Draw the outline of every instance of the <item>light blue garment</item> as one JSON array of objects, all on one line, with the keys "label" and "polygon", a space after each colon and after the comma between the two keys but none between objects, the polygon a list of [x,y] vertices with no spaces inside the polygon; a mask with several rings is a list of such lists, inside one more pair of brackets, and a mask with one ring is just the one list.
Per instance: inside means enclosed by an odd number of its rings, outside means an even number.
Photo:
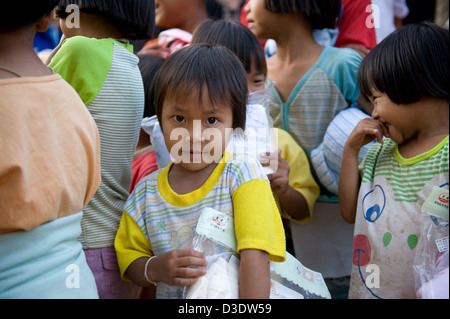
[{"label": "light blue garment", "polygon": [[339,112],[349,107],[351,103],[357,100],[360,94],[360,90],[357,80],[358,69],[361,62],[361,57],[355,50],[330,47],[325,47],[316,63],[299,81],[286,101],[282,100],[276,88],[269,102],[270,114],[274,121],[274,127],[279,127],[290,133],[296,141],[305,151],[309,152],[321,143],[329,124]]},{"label": "light blue garment", "polygon": [[[311,158],[312,168],[315,172],[317,177],[320,182],[327,190],[336,195],[338,194],[339,177],[343,155],[343,149],[348,138],[359,121],[370,116],[366,114],[356,107],[352,107],[342,111],[333,119],[326,131],[323,141],[320,145],[311,151]],[[370,143],[361,148],[359,155],[359,163],[361,163],[368,151],[370,147],[373,143]]]},{"label": "light blue garment", "polygon": [[81,233],[81,224],[82,213],[77,213],[42,225],[32,231],[24,232],[16,232],[0,235],[0,299],[98,299],[97,289],[93,275],[86,261],[82,246],[77,240]]},{"label": "light blue garment", "polygon": [[313,36],[318,43],[323,46],[334,46],[336,42],[339,32],[338,28],[334,29],[324,28],[326,29],[315,29],[313,32]]}]

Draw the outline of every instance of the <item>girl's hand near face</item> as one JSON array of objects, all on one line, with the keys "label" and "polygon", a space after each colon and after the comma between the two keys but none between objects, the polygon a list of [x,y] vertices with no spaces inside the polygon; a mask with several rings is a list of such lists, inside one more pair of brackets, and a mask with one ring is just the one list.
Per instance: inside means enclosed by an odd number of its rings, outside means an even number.
[{"label": "girl's hand near face", "polygon": [[346,148],[359,152],[361,148],[371,142],[375,139],[380,143],[382,143],[383,137],[389,137],[389,132],[386,126],[380,122],[371,118],[367,118],[360,121],[350,135],[346,143]]}]

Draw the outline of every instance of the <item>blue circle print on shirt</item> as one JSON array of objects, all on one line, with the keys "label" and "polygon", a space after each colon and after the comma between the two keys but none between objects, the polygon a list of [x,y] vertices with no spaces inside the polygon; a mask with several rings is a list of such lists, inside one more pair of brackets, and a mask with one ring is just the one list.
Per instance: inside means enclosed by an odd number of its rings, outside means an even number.
[{"label": "blue circle print on shirt", "polygon": [[382,214],[385,208],[386,200],[385,193],[383,189],[380,185],[375,185],[374,189],[370,191],[363,197],[362,202],[362,206],[364,218],[369,222],[372,223],[378,220]]}]

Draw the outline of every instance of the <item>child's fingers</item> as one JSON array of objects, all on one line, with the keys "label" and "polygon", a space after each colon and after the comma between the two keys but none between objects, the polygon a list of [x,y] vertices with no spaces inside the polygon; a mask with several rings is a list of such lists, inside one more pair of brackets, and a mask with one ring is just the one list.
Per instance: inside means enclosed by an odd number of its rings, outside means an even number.
[{"label": "child's fingers", "polygon": [[203,253],[193,250],[185,250],[179,249],[181,250],[177,250],[178,256],[176,264],[179,267],[194,266],[201,267],[205,267],[207,266],[207,262],[205,258]]},{"label": "child's fingers", "polygon": [[382,143],[384,137],[389,137],[389,132],[386,126],[381,123],[377,121],[378,122],[375,122],[373,127],[369,127],[367,130],[367,135],[372,135],[374,139],[376,139],[378,143]]},{"label": "child's fingers", "polygon": [[198,276],[194,278],[182,278],[184,277],[174,278],[173,280],[170,284],[170,285],[175,286],[189,286],[193,285],[197,282],[199,277],[201,277],[202,276]]},{"label": "child's fingers", "polygon": [[178,257],[182,257],[189,256],[200,258],[204,258],[204,254],[201,252],[195,250],[189,249],[178,249],[173,251],[176,252],[178,256]]},{"label": "child's fingers", "polygon": [[380,143],[382,142],[383,136],[383,132],[381,128],[375,127],[373,128],[367,128],[365,132],[366,134],[366,138],[365,138],[363,143],[364,145],[368,143],[373,141],[375,139]]},{"label": "child's fingers", "polygon": [[199,277],[206,275],[206,269],[204,268],[191,268],[186,267],[182,268],[178,268],[174,274],[168,279],[167,284],[174,286],[188,286],[192,285],[196,283]]},{"label": "child's fingers", "polygon": [[206,274],[206,270],[207,262],[205,258],[203,253],[193,250],[183,250],[179,249],[181,250],[176,250],[177,258],[175,262],[176,266],[172,275],[170,282],[171,285],[182,286],[187,286],[192,285],[196,282],[198,278]]},{"label": "child's fingers", "polygon": [[176,278],[184,278],[182,279],[197,278],[203,276],[206,274],[206,268],[201,268],[185,267],[181,267],[183,268],[178,268],[176,274]]},{"label": "child's fingers", "polygon": [[368,135],[372,135],[373,137],[377,139],[377,141],[381,143],[384,136],[388,137],[388,129],[380,122],[376,120],[372,119],[367,119],[362,121],[363,132]]},{"label": "child's fingers", "polygon": [[378,122],[380,127],[381,127],[381,129],[383,136],[387,137],[388,139],[389,137],[389,132],[388,128],[383,124],[384,123]]},{"label": "child's fingers", "polygon": [[281,152],[280,150],[276,153],[266,152],[260,154],[260,162],[263,167],[267,167],[270,166],[271,162],[277,160]]}]

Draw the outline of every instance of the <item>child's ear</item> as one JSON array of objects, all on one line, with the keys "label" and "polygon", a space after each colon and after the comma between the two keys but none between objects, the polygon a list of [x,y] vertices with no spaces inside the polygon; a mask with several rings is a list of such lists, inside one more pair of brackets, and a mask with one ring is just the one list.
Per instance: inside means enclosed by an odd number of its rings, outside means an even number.
[{"label": "child's ear", "polygon": [[36,26],[36,31],[39,32],[44,32],[48,30],[50,24],[54,19],[54,11],[53,11],[47,15],[44,16],[37,21]]}]

